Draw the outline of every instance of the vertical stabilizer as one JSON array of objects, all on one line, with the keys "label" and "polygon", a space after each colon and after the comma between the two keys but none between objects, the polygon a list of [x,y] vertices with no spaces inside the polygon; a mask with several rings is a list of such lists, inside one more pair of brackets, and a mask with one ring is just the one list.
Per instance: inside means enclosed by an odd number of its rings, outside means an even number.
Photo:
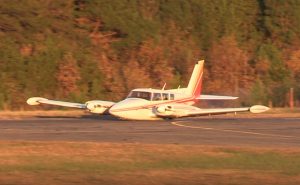
[{"label": "vertical stabilizer", "polygon": [[202,84],[203,72],[204,60],[200,60],[202,61],[198,61],[195,66],[191,77],[187,88],[187,94],[191,95],[192,96],[196,97],[200,96],[201,92]]}]

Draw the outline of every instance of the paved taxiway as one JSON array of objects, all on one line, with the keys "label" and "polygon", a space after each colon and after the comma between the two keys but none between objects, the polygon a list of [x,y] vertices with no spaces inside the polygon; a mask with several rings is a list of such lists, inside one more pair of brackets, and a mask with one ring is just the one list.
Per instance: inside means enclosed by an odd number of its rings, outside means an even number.
[{"label": "paved taxiway", "polygon": [[14,120],[0,120],[0,140],[51,141],[74,141],[134,143],[190,144],[232,146],[287,147],[300,147],[300,118],[228,118],[224,117],[206,118],[193,118],[164,121],[125,121],[114,119],[110,117],[94,117],[75,118],[63,118],[58,117],[54,118],[44,117],[30,119]]}]

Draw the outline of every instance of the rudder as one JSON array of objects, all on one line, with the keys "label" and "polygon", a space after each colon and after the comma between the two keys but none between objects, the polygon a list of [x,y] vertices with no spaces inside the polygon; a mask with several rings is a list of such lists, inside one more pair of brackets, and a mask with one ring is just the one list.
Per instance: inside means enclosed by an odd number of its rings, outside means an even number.
[{"label": "rudder", "polygon": [[192,96],[196,97],[200,96],[202,87],[203,69],[204,64],[204,60],[202,60],[197,62],[193,70],[193,72],[190,79],[187,89],[187,93]]}]

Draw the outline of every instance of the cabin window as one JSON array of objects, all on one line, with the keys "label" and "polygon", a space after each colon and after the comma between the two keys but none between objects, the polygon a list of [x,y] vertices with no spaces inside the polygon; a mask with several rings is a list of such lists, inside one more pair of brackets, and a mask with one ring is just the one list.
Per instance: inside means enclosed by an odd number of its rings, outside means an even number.
[{"label": "cabin window", "polygon": [[133,91],[132,90],[128,96],[128,98],[139,98],[147,100],[151,100],[151,93],[149,92],[147,92]]},{"label": "cabin window", "polygon": [[163,100],[168,100],[169,98],[169,94],[168,93],[164,93],[162,94]]},{"label": "cabin window", "polygon": [[153,101],[157,101],[162,100],[162,98],[161,93],[153,93],[153,98],[152,99]]},{"label": "cabin window", "polygon": [[174,100],[174,94],[170,94],[170,100]]}]

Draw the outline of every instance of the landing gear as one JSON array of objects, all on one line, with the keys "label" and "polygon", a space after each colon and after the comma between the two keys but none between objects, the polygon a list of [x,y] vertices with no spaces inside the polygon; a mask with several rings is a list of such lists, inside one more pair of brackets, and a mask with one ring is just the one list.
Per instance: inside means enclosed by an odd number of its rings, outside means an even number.
[{"label": "landing gear", "polygon": [[169,118],[171,117],[167,118],[164,118],[164,120],[169,121],[169,120],[173,120],[175,118]]}]

